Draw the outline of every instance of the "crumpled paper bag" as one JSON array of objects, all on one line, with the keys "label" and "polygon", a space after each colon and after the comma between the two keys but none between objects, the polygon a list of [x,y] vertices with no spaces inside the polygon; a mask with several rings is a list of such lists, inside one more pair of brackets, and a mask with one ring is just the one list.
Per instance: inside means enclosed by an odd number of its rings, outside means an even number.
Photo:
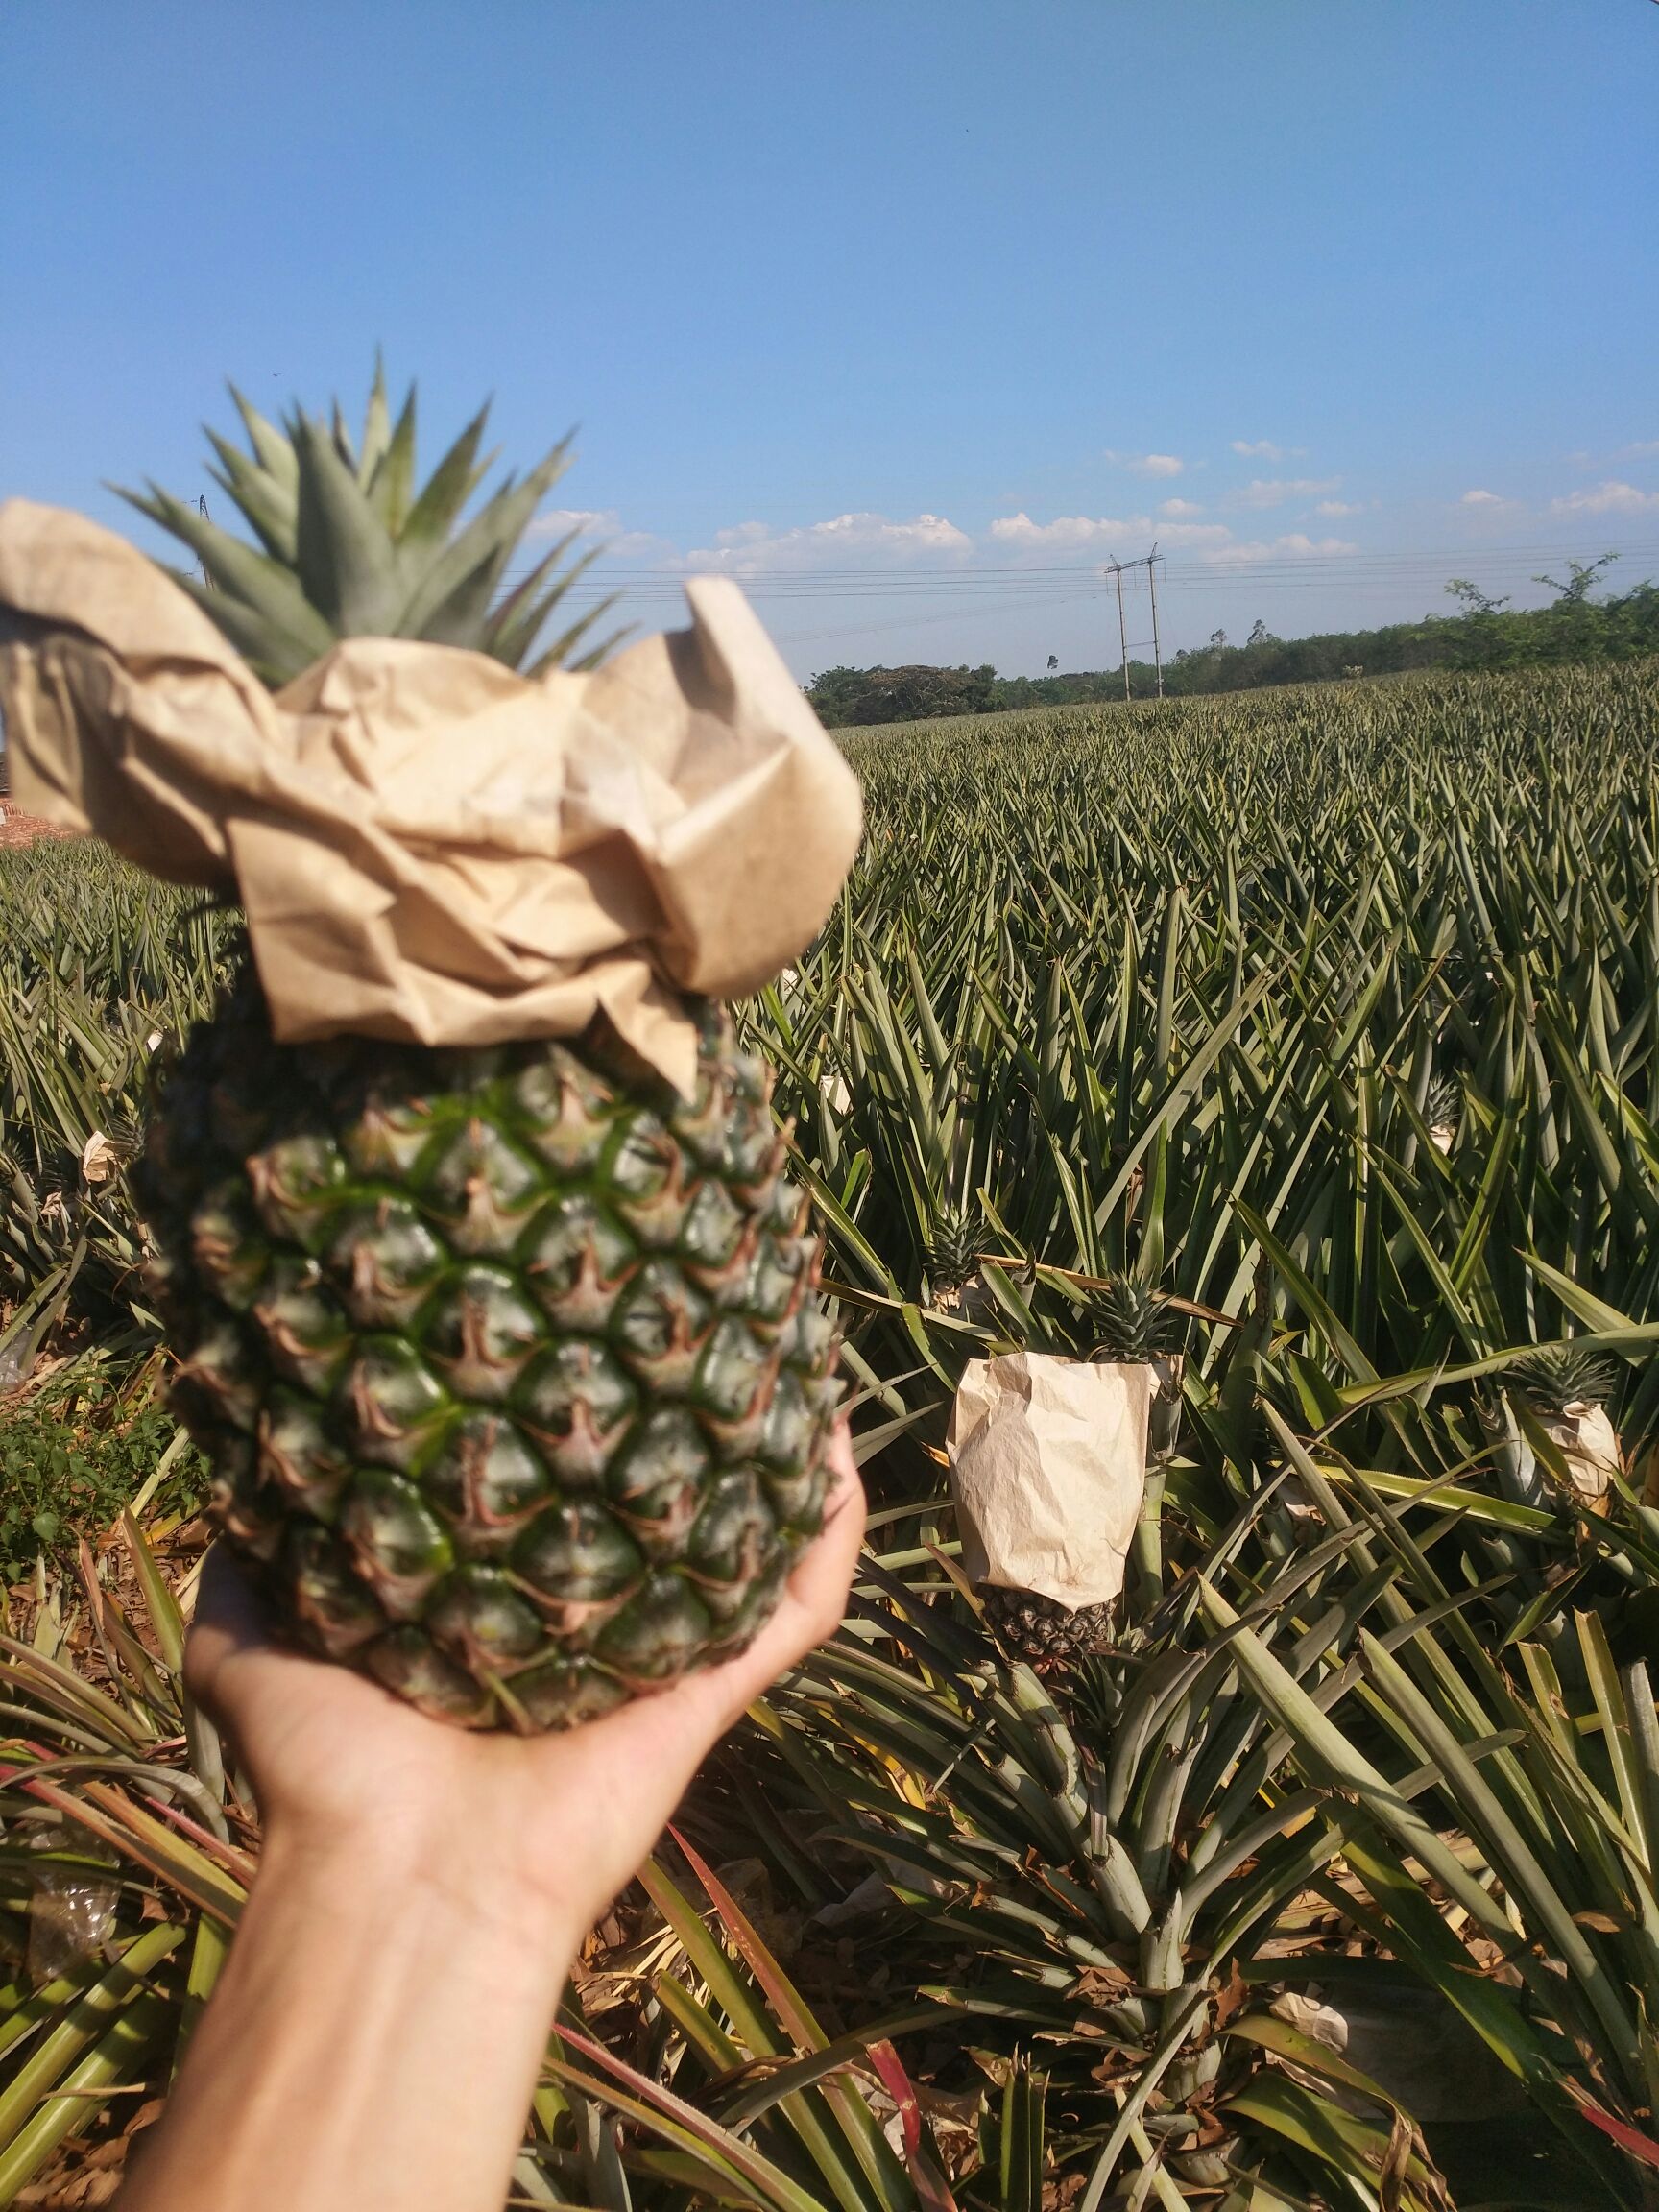
[{"label": "crumpled paper bag", "polygon": [[1149,1402],[1156,1379],[1149,1365],[1095,1363],[1022,1351],[968,1362],[952,1407],[947,1446],[962,1540],[962,1569],[972,1582],[1031,1590],[1071,1609],[1114,1599],[1120,1592],[1145,1484]]},{"label": "crumpled paper bag", "polygon": [[1557,1413],[1540,1415],[1541,1426],[1562,1453],[1571,1485],[1577,1500],[1592,1511],[1604,1514],[1609,1510],[1612,1480],[1623,1472],[1619,1435],[1604,1407],[1588,1401],[1573,1401]]},{"label": "crumpled paper bag", "polygon": [[15,499],[0,509],[0,685],[14,794],[23,806],[68,830],[93,832],[155,874],[239,894],[276,1037],[292,1043],[344,1032],[450,1046],[578,1033],[602,1009],[631,1046],[684,1092],[694,1078],[696,1033],[679,994],[733,997],[760,987],[811,939],[830,909],[858,846],[859,788],[734,584],[716,577],[687,581],[692,629],[641,640],[589,675],[556,671],[532,682],[482,654],[409,639],[348,638],[273,696],[190,598],[126,541],[79,516]]}]

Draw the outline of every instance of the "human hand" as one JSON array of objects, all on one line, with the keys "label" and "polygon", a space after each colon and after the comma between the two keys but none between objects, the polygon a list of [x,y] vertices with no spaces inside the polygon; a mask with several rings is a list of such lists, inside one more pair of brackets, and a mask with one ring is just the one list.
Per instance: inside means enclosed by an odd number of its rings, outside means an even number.
[{"label": "human hand", "polygon": [[122,2212],[342,2211],[393,2203],[402,2212],[488,2212],[502,2202],[562,1985],[583,1936],[643,1860],[707,1749],[766,1686],[839,1623],[863,1528],[863,1500],[844,1427],[834,1438],[825,1530],[800,1559],[778,1612],[748,1651],[566,1734],[526,1738],[469,1733],[427,1718],[362,1676],[275,1644],[252,1591],[227,1557],[210,1559],[185,1653],[186,1688],[229,1738],[257,1792],[263,1831],[259,1874],[162,2121],[122,2191]]},{"label": "human hand", "polygon": [[349,1863],[475,1919],[511,1919],[520,1934],[573,1948],[642,1862],[708,1750],[769,1684],[839,1624],[864,1525],[864,1500],[844,1423],[834,1432],[824,1530],[799,1559],[779,1609],[747,1651],[569,1732],[532,1737],[469,1732],[430,1719],[361,1675],[274,1643],[257,1598],[228,1556],[215,1551],[205,1569],[184,1662],[187,1690],[230,1740],[257,1795],[268,1853]]}]

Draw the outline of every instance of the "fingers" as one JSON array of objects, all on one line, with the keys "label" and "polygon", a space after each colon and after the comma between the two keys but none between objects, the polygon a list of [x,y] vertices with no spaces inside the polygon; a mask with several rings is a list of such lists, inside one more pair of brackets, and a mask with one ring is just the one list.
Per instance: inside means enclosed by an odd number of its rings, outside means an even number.
[{"label": "fingers", "polygon": [[709,1739],[725,1730],[780,1675],[834,1632],[841,1623],[864,1528],[865,1500],[844,1428],[838,1430],[830,1463],[834,1486],[827,1500],[824,1527],[797,1563],[777,1611],[748,1649],[701,1678],[716,1716]]},{"label": "fingers", "polygon": [[779,1676],[835,1631],[842,1620],[865,1525],[865,1499],[845,1425],[839,1424],[828,1458],[832,1479],[822,1530],[799,1559],[776,1612],[747,1650],[717,1667],[688,1673],[660,1695],[643,1698],[596,1725],[599,1731],[637,1733],[660,1745],[686,1780],[711,1745]]},{"label": "fingers", "polygon": [[853,1456],[850,1437],[844,1424],[838,1426],[829,1457],[831,1480],[822,1531],[798,1561],[777,1614],[744,1658],[756,1658],[771,1667],[770,1679],[834,1632],[841,1622],[865,1527],[866,1500]]},{"label": "fingers", "polygon": [[261,1594],[222,1542],[214,1543],[204,1564],[195,1611],[185,1648],[185,1686],[192,1698],[222,1727],[236,1733],[238,1719],[249,1717],[250,1707],[263,1714],[275,1697],[293,1696],[298,1679],[314,1677],[323,1663],[274,1641],[269,1610]]},{"label": "fingers", "polygon": [[264,1643],[268,1634],[262,1601],[221,1541],[213,1543],[204,1561],[186,1650],[185,1667],[187,1686],[198,1701],[206,1701],[230,1656]]}]

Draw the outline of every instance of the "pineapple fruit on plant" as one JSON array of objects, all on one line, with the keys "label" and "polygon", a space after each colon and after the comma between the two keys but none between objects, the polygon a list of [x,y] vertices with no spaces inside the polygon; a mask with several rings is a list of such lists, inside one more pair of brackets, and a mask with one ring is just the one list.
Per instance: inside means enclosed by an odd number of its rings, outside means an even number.
[{"label": "pineapple fruit on plant", "polygon": [[[697,1028],[694,1081],[676,1088],[598,1014],[582,1034],[452,1046],[349,1034],[279,1043],[254,964],[248,959],[214,1020],[197,1029],[156,1098],[137,1184],[156,1241],[156,1290],[178,1359],[179,1410],[215,1466],[220,1528],[273,1599],[279,1624],[319,1653],[350,1664],[423,1708],[469,1725],[533,1730],[574,1723],[745,1646],[771,1612],[796,1553],[821,1527],[835,1395],[833,1332],[817,1292],[820,1246],[786,1175],[765,1067],[739,1049],[718,1005],[687,994],[680,1003]],[[133,502],[193,550],[206,578],[177,577],[273,691],[346,637],[399,635],[483,654],[527,674],[573,658],[594,616],[575,621],[538,662],[530,656],[581,564],[561,565],[562,543],[503,596],[507,562],[563,462],[563,448],[463,519],[479,478],[480,416],[416,491],[413,394],[394,426],[378,374],[363,441],[298,413],[279,431],[238,398],[252,453],[216,439],[218,480],[254,535],[257,550],[157,490]]]},{"label": "pineapple fruit on plant", "polygon": [[1575,1499],[1594,1512],[1606,1512],[1613,1480],[1623,1473],[1621,1441],[1606,1407],[1616,1384],[1616,1370],[1608,1359],[1571,1343],[1538,1348],[1513,1363],[1508,1376],[1560,1453]]},{"label": "pineapple fruit on plant", "polygon": [[[1095,1358],[1126,1365],[1146,1364],[1158,1370],[1158,1386],[1151,1409],[1153,1459],[1172,1447],[1179,1398],[1181,1355],[1177,1348],[1179,1329],[1166,1303],[1138,1279],[1127,1274],[1112,1277],[1096,1297],[1092,1317],[1098,1340]],[[978,1593],[988,1625],[1007,1652],[1031,1664],[1041,1675],[1063,1671],[1079,1660],[1111,1649],[1116,1637],[1119,1603],[1116,1599],[1071,1608],[1034,1590],[987,1584]]]}]

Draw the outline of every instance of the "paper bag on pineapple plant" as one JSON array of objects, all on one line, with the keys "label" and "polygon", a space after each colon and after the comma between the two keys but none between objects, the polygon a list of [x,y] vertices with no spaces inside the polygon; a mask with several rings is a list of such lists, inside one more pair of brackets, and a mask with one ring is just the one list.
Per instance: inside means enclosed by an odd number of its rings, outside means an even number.
[{"label": "paper bag on pineapple plant", "polygon": [[1619,1437],[1604,1406],[1587,1401],[1574,1401],[1556,1412],[1540,1416],[1542,1428],[1560,1451],[1575,1498],[1590,1511],[1601,1514],[1609,1512],[1612,1481],[1623,1472]]},{"label": "paper bag on pineapple plant", "polygon": [[1073,1610],[1118,1598],[1140,1512],[1145,1480],[1149,1403],[1156,1377],[1149,1365],[1095,1363],[1022,1351],[968,1362],[954,1402],[947,1444],[959,1520],[964,1572],[974,1583],[1030,1590]]}]

